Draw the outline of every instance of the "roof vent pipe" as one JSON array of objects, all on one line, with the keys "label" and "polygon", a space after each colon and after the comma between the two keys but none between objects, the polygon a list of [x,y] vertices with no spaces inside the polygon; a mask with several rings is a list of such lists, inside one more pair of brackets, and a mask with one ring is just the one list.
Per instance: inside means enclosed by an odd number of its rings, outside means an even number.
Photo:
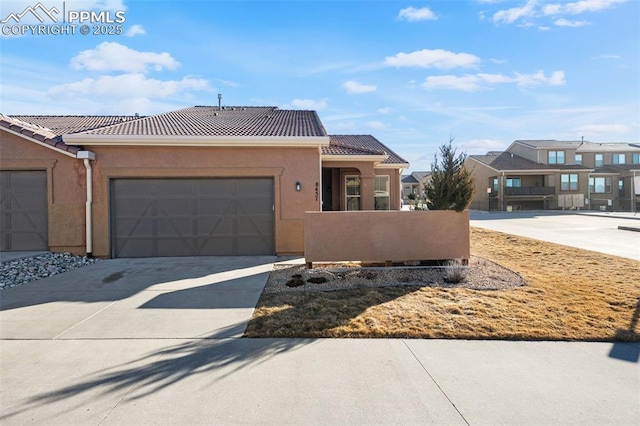
[{"label": "roof vent pipe", "polygon": [[221,106],[222,94],[219,94],[217,95],[218,99],[218,109],[221,110]]}]

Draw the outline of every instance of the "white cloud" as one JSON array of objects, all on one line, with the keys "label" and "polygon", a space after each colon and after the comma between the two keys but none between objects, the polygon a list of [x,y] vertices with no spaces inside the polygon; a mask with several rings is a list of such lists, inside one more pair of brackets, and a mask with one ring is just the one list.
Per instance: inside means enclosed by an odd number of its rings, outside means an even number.
[{"label": "white cloud", "polygon": [[549,4],[544,6],[542,10],[545,15],[571,14],[574,15],[590,12],[596,12],[604,10],[626,1],[627,0],[582,0],[563,4]]},{"label": "white cloud", "polygon": [[389,107],[385,107],[383,108],[379,108],[377,111],[378,113],[383,114],[388,114],[393,110]]},{"label": "white cloud", "polygon": [[137,35],[144,35],[147,33],[141,25],[136,24],[129,27],[129,28],[125,34],[128,37],[133,37]]},{"label": "white cloud", "polygon": [[402,20],[406,20],[410,22],[414,22],[428,20],[434,20],[438,18],[435,13],[427,7],[417,9],[413,7],[409,7],[404,9],[400,10],[398,18]]},{"label": "white cloud", "polygon": [[502,59],[492,58],[490,59],[492,63],[500,65],[503,64],[507,63],[509,61],[506,59]]},{"label": "white cloud", "polygon": [[321,110],[327,107],[327,100],[325,99],[320,100],[304,99],[293,99],[290,104],[285,107],[288,108],[306,110]]},{"label": "white cloud", "polygon": [[440,49],[431,50],[426,49],[407,53],[402,52],[390,57],[385,57],[385,65],[399,67],[415,67],[428,68],[449,69],[458,67],[462,67],[466,68],[473,67],[479,64],[480,58],[474,55],[466,53],[456,53]]},{"label": "white cloud", "polygon": [[521,7],[517,7],[496,12],[493,16],[493,21],[497,23],[513,23],[518,20],[522,18],[526,18],[533,17],[535,12],[536,0],[529,0],[525,5]]},{"label": "white cloud", "polygon": [[102,96],[110,98],[122,99],[129,98],[164,98],[180,94],[184,94],[181,92],[210,90],[208,81],[200,78],[188,77],[178,80],[163,81],[155,79],[150,79],[141,73],[133,73],[114,76],[102,76],[98,78],[87,78],[77,82],[58,85],[49,89],[48,94],[53,97],[59,96],[65,98],[88,96],[96,97]]},{"label": "white cloud", "polygon": [[509,144],[499,140],[491,139],[473,139],[471,140],[458,142],[456,140],[456,145],[469,155],[481,155],[485,154],[490,151],[504,151]]},{"label": "white cloud", "polygon": [[387,128],[387,126],[384,122],[378,121],[370,121],[365,124],[370,128],[376,130],[382,130],[386,128]]},{"label": "white cloud", "polygon": [[357,94],[368,93],[376,91],[377,87],[376,85],[370,85],[362,84],[356,81],[351,80],[346,82],[341,86],[346,90],[348,94]]},{"label": "white cloud", "polygon": [[619,55],[615,54],[604,54],[594,57],[590,58],[594,60],[601,59],[613,59],[618,60],[622,58]]},{"label": "white cloud", "polygon": [[500,84],[514,84],[520,87],[529,87],[542,85],[551,86],[558,86],[566,84],[564,71],[555,71],[548,78],[542,70],[532,74],[526,74],[516,73],[512,76],[500,74],[488,74],[484,73],[470,74],[462,76],[449,75],[435,76],[428,76],[424,83],[423,87],[427,89],[448,89],[472,92],[490,88],[492,86]]},{"label": "white cloud", "polygon": [[112,71],[122,71],[130,73],[145,73],[150,70],[159,71],[165,68],[171,70],[176,69],[180,64],[168,53],[140,52],[118,43],[114,42],[103,42],[94,49],[82,51],[71,60],[71,67],[78,70],[85,70],[105,72]]},{"label": "white cloud", "polygon": [[624,133],[630,130],[629,126],[622,124],[590,124],[581,126],[575,129],[579,133],[590,134],[594,134],[601,135],[599,134],[620,133]]},{"label": "white cloud", "polygon": [[573,21],[562,18],[558,19],[553,23],[557,26],[568,27],[580,27],[588,25],[590,25],[590,22],[582,20],[583,21]]}]

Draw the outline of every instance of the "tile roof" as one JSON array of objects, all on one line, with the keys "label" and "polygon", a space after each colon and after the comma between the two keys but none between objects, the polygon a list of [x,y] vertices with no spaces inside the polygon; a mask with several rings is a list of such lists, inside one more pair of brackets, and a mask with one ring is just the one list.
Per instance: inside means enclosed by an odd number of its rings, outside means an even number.
[{"label": "tile roof", "polygon": [[412,184],[419,183],[419,182],[412,173],[409,175],[403,175],[401,181],[403,183],[407,183],[407,184],[411,183]]},{"label": "tile roof", "polygon": [[517,171],[540,170],[548,170],[552,171],[565,170],[592,170],[587,167],[576,165],[551,165],[541,164],[507,152],[498,154],[478,155],[471,155],[470,157],[499,171]]},{"label": "tile roof", "polygon": [[534,148],[560,148],[577,147],[584,143],[588,143],[590,142],[576,141],[568,141],[546,140],[517,140],[513,143],[518,143],[524,145]]},{"label": "tile roof", "polygon": [[65,134],[78,133],[103,127],[139,119],[144,118],[137,116],[88,116],[70,115],[62,116],[40,115],[13,115],[12,118],[38,126],[43,127],[49,130],[59,136]]},{"label": "tile roof", "polygon": [[408,164],[408,162],[394,152],[374,137],[370,135],[330,135],[330,145],[322,147],[322,155],[388,155],[388,158],[381,163],[383,164]]},{"label": "tile roof", "polygon": [[224,136],[234,137],[238,136],[251,137],[317,137],[328,136],[316,112],[300,110],[281,110],[276,107],[229,107],[195,106],[147,117],[86,131],[83,134],[96,135],[148,136]]},{"label": "tile roof", "polygon": [[635,152],[640,152],[640,145],[636,144],[628,143],[619,143],[616,142],[612,143],[586,143],[578,148],[576,151],[579,152],[620,152],[618,153],[634,151]]},{"label": "tile roof", "polygon": [[36,140],[42,143],[49,145],[57,150],[72,154],[76,154],[82,149],[79,147],[66,145],[62,140],[60,134],[46,127],[12,117],[7,116],[0,114],[0,128],[4,128]]}]

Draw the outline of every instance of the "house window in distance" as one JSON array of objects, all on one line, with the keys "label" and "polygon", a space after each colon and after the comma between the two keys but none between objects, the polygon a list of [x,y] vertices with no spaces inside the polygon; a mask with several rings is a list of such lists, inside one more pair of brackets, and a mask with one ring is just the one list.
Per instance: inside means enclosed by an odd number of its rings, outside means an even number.
[{"label": "house window in distance", "polygon": [[389,210],[390,202],[390,191],[389,176],[383,175],[381,176],[376,176],[375,178],[374,187],[375,185],[374,192],[375,210]]},{"label": "house window in distance", "polygon": [[624,182],[623,179],[619,179],[618,182],[618,192],[619,198],[624,198],[625,194],[624,186]]},{"label": "house window in distance", "polygon": [[613,154],[613,164],[625,164],[626,161],[625,154],[621,153],[623,154]]},{"label": "house window in distance", "polygon": [[355,210],[360,210],[360,180],[359,176],[346,176],[346,188],[345,192],[346,196],[346,211]]},{"label": "house window in distance", "polygon": [[548,164],[565,164],[565,152],[563,151],[548,151]]},{"label": "house window in distance", "polygon": [[595,154],[595,167],[602,167],[603,165],[603,154]]},{"label": "house window in distance", "polygon": [[561,174],[561,190],[564,191],[577,191],[578,189],[578,174]]},{"label": "house window in distance", "polygon": [[578,165],[582,165],[583,163],[583,161],[582,154],[575,154],[575,164]]},{"label": "house window in distance", "polygon": [[589,179],[590,189],[590,193],[611,193],[611,177],[593,177]]},{"label": "house window in distance", "polygon": [[632,160],[633,164],[640,164],[640,153],[634,153],[632,156]]},{"label": "house window in distance", "polygon": [[506,180],[506,187],[521,187],[521,178],[517,177],[508,177]]}]

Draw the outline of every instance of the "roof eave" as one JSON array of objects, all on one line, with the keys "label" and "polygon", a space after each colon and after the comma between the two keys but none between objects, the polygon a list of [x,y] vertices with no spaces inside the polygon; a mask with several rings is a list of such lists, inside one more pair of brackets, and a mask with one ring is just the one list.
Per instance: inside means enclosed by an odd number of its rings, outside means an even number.
[{"label": "roof eave", "polygon": [[323,161],[333,161],[350,162],[357,161],[378,162],[382,162],[389,158],[387,155],[342,155],[322,154],[321,159]]},{"label": "roof eave", "polygon": [[329,145],[329,136],[311,136],[307,137],[295,136],[183,136],[149,135],[132,136],[128,135],[98,135],[76,134],[66,134],[62,136],[64,142],[70,145],[115,146],[192,146],[215,147],[314,147]]},{"label": "roof eave", "polygon": [[0,129],[23,138],[29,141],[37,144],[44,147],[52,150],[58,153],[66,155],[72,158],[76,158],[76,153],[65,150],[37,139],[24,134],[18,131],[5,127],[0,127]]},{"label": "roof eave", "polygon": [[398,169],[402,168],[403,169],[407,169],[411,166],[410,165],[409,163],[384,163],[376,166],[376,168],[383,168]]}]

